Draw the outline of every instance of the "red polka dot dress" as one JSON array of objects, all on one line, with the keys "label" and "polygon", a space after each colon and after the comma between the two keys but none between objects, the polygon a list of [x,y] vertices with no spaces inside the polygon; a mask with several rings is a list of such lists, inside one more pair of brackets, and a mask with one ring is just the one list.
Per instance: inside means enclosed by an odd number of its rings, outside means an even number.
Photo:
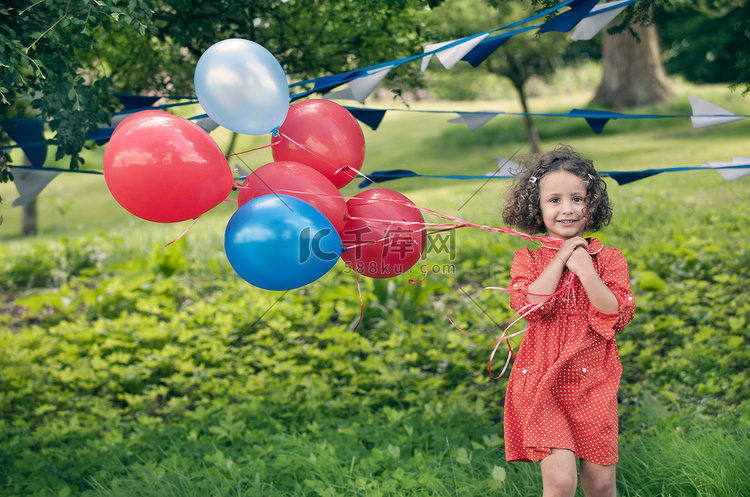
[{"label": "red polka dot dress", "polygon": [[[579,457],[599,465],[610,465],[618,461],[618,436],[617,395],[622,369],[614,336],[633,318],[635,302],[631,289],[627,263],[619,249],[605,247],[596,239],[589,239],[588,251],[599,276],[619,301],[619,310],[614,313],[601,312],[591,304],[581,283],[577,279],[572,292],[557,296],[525,317],[529,324],[510,374],[505,402],[504,421],[506,456],[507,461],[537,461],[549,455],[551,448],[569,449]],[[534,252],[524,249],[516,252],[511,271],[511,306],[517,311],[530,303],[523,292],[534,282],[556,254],[556,248],[544,245]]]}]

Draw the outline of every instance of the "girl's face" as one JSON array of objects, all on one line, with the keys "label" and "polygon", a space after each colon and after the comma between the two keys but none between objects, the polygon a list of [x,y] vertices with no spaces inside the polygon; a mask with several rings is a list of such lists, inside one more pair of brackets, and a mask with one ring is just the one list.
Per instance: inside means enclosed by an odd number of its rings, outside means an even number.
[{"label": "girl's face", "polygon": [[540,205],[543,221],[549,236],[565,240],[582,236],[588,219],[585,214],[587,186],[582,179],[570,172],[559,170],[544,175],[540,181],[539,189]]}]

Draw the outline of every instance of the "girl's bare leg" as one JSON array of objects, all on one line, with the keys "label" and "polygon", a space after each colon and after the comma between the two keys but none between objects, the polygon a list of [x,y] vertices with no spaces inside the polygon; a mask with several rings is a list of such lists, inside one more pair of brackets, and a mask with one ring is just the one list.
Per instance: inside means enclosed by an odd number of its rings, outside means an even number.
[{"label": "girl's bare leg", "polygon": [[616,464],[606,466],[593,463],[580,458],[581,485],[586,497],[616,497]]},{"label": "girl's bare leg", "polygon": [[552,448],[550,454],[540,461],[543,483],[543,497],[570,497],[574,496],[577,485],[577,477],[576,458],[572,451],[565,449]]}]

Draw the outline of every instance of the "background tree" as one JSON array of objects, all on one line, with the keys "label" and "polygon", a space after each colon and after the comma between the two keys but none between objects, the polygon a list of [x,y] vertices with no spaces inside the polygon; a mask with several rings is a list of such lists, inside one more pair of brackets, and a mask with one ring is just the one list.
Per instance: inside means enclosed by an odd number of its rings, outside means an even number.
[{"label": "background tree", "polygon": [[[750,50],[746,41],[750,36],[750,6],[745,0],[642,0],[629,6],[607,29],[603,37],[602,59],[604,70],[601,84],[595,99],[596,103],[614,108],[662,101],[669,98],[671,91],[666,85],[661,60],[656,59],[658,41],[654,26],[661,26],[669,22],[682,9],[691,9],[706,16],[725,16],[728,20],[730,12],[734,17],[722,27],[724,31],[733,30],[736,37],[745,39],[740,49],[731,55],[735,63],[729,65],[733,72],[731,89],[743,88],[743,94],[750,92]],[[540,8],[546,8],[559,3],[555,0],[531,0],[534,5]],[[629,33],[631,37],[617,35]],[[644,47],[636,46],[643,41]]]},{"label": "background tree", "polygon": [[[743,71],[750,70],[747,61],[750,43],[750,3],[738,1],[704,3],[696,2],[675,2],[674,7],[667,15],[663,15],[657,27],[663,44],[665,67],[670,74],[679,74],[689,81],[699,83],[733,83],[733,87],[738,86],[743,78]],[[742,93],[750,91],[747,86]]]},{"label": "background tree", "polygon": [[[10,106],[20,101],[28,102],[40,118],[48,121],[50,128],[57,134],[49,142],[57,147],[56,160],[69,155],[71,168],[77,168],[82,161],[80,154],[89,131],[96,129],[96,123],[111,113],[113,103],[108,93],[109,80],[104,74],[93,78],[88,77],[87,64],[101,34],[119,29],[135,34],[145,34],[151,24],[151,8],[145,0],[102,0],[95,2],[70,2],[66,0],[49,0],[32,3],[20,0],[9,0],[0,9],[0,123],[11,113]],[[2,180],[8,180],[8,171],[3,169]]]},{"label": "background tree", "polygon": [[[545,79],[552,75],[563,63],[566,52],[570,45],[561,33],[550,32],[538,37],[533,30],[513,36],[479,66],[489,72],[507,78],[512,84],[518,95],[523,112],[529,114],[527,84],[532,77]],[[446,0],[435,12],[436,29],[443,35],[442,39],[458,38],[497,28],[509,23],[509,19],[522,19],[534,14],[528,2],[522,1]],[[524,120],[531,152],[539,152],[540,138],[531,116],[524,115]]]},{"label": "background tree", "polygon": [[[147,30],[151,12],[147,3],[141,0],[130,0],[127,4],[114,0],[80,3],[58,0],[32,2],[12,0],[0,6],[0,126],[7,126],[5,119],[10,116],[25,117],[37,116],[48,121],[50,128],[57,133],[50,143],[57,146],[56,159],[70,156],[70,168],[77,168],[82,161],[79,154],[85,143],[88,132],[96,129],[96,123],[111,113],[112,105],[107,89],[107,77],[88,79],[86,72],[86,55],[92,51],[100,34],[115,29],[144,34]],[[23,208],[23,234],[34,234],[36,230],[36,201]],[[0,181],[6,181],[12,177],[6,165],[7,154],[0,154]]]},{"label": "background tree", "polygon": [[[209,1],[165,0],[155,7],[154,21],[159,30],[159,37],[163,42],[183,47],[188,51],[193,66],[205,49],[223,39],[235,37],[247,38],[260,44],[276,56],[291,81],[304,80],[342,72],[421,52],[427,35],[425,22],[430,8],[440,4],[442,0],[377,0],[366,2],[331,0],[317,0],[313,9],[308,1],[293,0],[281,2],[229,0],[219,3]],[[420,72],[411,64],[398,69],[399,76],[413,82]]]},{"label": "background tree", "polygon": [[[653,24],[628,26],[629,32],[610,33],[604,32],[602,40],[602,78],[593,98],[593,103],[615,110],[642,105],[652,104],[671,101],[673,95],[662,60],[661,50],[657,30]],[[635,33],[637,38],[630,34]]]},{"label": "background tree", "polygon": [[[28,101],[56,134],[49,142],[58,147],[56,159],[69,156],[72,169],[81,163],[80,153],[88,133],[110,117],[117,104],[109,92],[156,92],[171,95],[193,95],[192,80],[195,64],[204,50],[222,39],[237,37],[250,39],[264,46],[275,55],[291,80],[310,79],[420,52],[424,37],[426,8],[439,4],[441,0],[380,0],[369,2],[318,0],[313,10],[307,2],[292,0],[281,2],[230,0],[221,2],[172,0],[102,0],[95,2],[72,3],[66,0],[47,0],[34,3],[12,0],[0,8],[0,120],[8,115],[9,107],[18,100]],[[417,71],[408,66],[398,76],[416,78]]]},{"label": "background tree", "polygon": [[[668,101],[673,96],[663,67],[657,33],[654,26],[655,19],[653,7],[655,3],[669,5],[670,0],[642,0],[626,8],[605,31],[602,40],[602,54],[603,76],[594,98],[594,103],[616,110],[626,107]],[[554,0],[531,0],[534,5],[540,8],[548,8],[559,3]]]},{"label": "background tree", "polygon": [[[47,121],[54,135],[47,143],[57,147],[55,160],[70,157],[70,168],[75,169],[83,162],[80,153],[98,123],[108,122],[120,103],[110,95],[114,92],[193,96],[193,72],[200,55],[211,45],[226,38],[238,37],[250,39],[264,46],[276,56],[290,80],[307,80],[421,52],[425,36],[424,17],[430,7],[439,4],[441,0],[378,0],[369,2],[318,0],[313,8],[305,1],[270,2],[265,0],[186,1],[182,0],[101,0],[95,2],[71,2],[67,0],[42,0],[34,2],[12,0],[0,6],[0,124],[13,113],[12,108],[20,102],[30,103],[36,117]],[[420,74],[411,64],[395,74],[406,83],[418,80]],[[2,155],[0,161],[0,181],[13,178]]]}]

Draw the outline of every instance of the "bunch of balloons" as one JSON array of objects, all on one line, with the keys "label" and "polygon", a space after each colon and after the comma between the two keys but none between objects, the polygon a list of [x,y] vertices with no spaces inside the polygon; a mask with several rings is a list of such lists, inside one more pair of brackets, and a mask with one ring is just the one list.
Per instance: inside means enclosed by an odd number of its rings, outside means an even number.
[{"label": "bunch of balloons", "polygon": [[215,44],[203,53],[195,69],[196,96],[209,117],[224,127],[241,134],[273,134],[271,145],[274,161],[257,168],[239,187],[223,154],[212,138],[195,123],[163,111],[141,111],[122,121],[115,130],[104,154],[104,178],[115,199],[128,211],[146,220],[167,223],[194,219],[225,200],[233,189],[239,188],[238,208],[227,224],[224,243],[229,263],[242,278],[258,287],[271,290],[286,290],[304,286],[326,274],[340,258],[360,275],[386,279],[406,272],[420,259],[427,238],[422,213],[405,196],[387,189],[368,190],[346,200],[339,191],[357,176],[365,158],[365,139],[357,120],[343,107],[328,100],[310,99],[289,106],[288,81],[279,63],[264,47],[245,39],[228,39]]}]

